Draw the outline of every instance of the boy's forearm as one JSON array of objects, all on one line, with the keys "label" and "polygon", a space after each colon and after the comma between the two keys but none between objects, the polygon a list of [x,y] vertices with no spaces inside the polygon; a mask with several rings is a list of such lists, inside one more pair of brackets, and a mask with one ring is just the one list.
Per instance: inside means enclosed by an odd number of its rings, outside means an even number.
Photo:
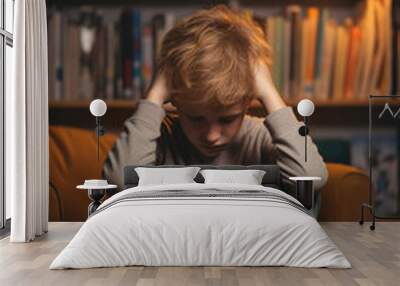
[{"label": "boy's forearm", "polygon": [[260,101],[261,101],[264,108],[268,115],[283,108],[287,106],[283,99],[278,93],[273,91],[272,93],[264,95],[265,96],[260,97]]},{"label": "boy's forearm", "polygon": [[164,102],[164,98],[162,94],[156,89],[151,89],[148,94],[146,98],[146,100],[155,104],[161,108]]},{"label": "boy's forearm", "polygon": [[316,189],[325,184],[328,175],[325,164],[320,156],[316,147],[309,136],[308,139],[308,161],[305,163],[304,154],[304,137],[299,135],[298,130],[301,125],[296,118],[292,110],[285,103],[283,99],[279,94],[273,82],[270,71],[267,66],[262,64],[255,66],[254,74],[257,97],[262,103],[268,115],[266,118],[265,123],[271,134],[272,139],[271,146],[266,146],[266,150],[274,150],[277,163],[280,167],[283,175],[287,177],[292,176],[317,176],[322,177],[322,180],[316,183]]}]

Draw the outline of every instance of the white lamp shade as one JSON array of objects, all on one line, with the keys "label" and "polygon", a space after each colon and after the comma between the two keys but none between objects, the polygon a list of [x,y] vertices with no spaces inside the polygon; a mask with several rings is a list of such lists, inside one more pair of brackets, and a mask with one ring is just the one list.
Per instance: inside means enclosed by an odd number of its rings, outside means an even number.
[{"label": "white lamp shade", "polygon": [[106,112],[107,110],[107,106],[105,102],[103,100],[99,99],[94,99],[90,104],[90,111],[93,116],[99,117],[103,116]]},{"label": "white lamp shade", "polygon": [[314,104],[311,100],[307,99],[303,99],[298,103],[297,108],[298,113],[304,117],[310,116],[313,114],[314,110]]}]

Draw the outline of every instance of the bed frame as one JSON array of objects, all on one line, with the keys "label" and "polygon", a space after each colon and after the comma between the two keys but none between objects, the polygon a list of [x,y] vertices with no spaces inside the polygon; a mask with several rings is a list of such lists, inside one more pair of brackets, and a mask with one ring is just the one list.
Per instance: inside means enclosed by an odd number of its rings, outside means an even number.
[{"label": "bed frame", "polygon": [[[247,166],[241,165],[188,165],[199,167],[202,169],[214,169],[237,170],[242,170],[251,169],[262,170],[267,171],[263,178],[262,183],[263,186],[272,187],[288,191],[281,179],[279,166],[275,165],[251,165]],[[124,189],[134,187],[138,185],[139,178],[135,170],[136,167],[143,167],[170,168],[185,167],[182,165],[162,165],[158,166],[140,165],[133,165],[124,167]],[[203,183],[204,179],[199,172],[195,179],[195,181],[199,183]]]}]

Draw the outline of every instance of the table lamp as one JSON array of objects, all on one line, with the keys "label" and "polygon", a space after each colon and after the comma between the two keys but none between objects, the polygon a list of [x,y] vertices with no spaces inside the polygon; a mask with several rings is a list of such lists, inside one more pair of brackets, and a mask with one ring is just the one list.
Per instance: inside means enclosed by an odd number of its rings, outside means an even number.
[{"label": "table lamp", "polygon": [[[296,197],[307,209],[311,210],[313,207],[314,198],[313,189],[313,181],[317,181],[322,179],[320,177],[302,176],[297,177],[289,177],[289,179],[296,182]],[[309,132],[308,121],[309,117],[313,114],[314,110],[314,105],[312,101],[308,99],[303,99],[298,103],[297,108],[298,113],[303,117],[304,125],[301,126],[298,131],[300,135],[305,137],[305,162],[307,162],[307,136]]]},{"label": "table lamp", "polygon": [[92,115],[95,116],[96,120],[96,127],[95,132],[96,130],[97,150],[97,158],[99,161],[99,141],[100,137],[104,135],[105,131],[103,126],[101,126],[101,117],[105,114],[107,110],[107,106],[106,104],[103,100],[99,99],[94,99],[91,103],[89,108]]},{"label": "table lamp", "polygon": [[314,112],[314,104],[311,100],[307,99],[303,99],[298,103],[297,108],[298,113],[302,116],[303,116],[303,119],[304,125],[299,128],[299,134],[305,138],[305,162],[307,162],[307,136],[309,132],[308,125],[308,119]]},{"label": "table lamp", "polygon": [[[107,190],[115,189],[118,186],[114,185],[108,184],[107,180],[99,179],[95,179],[91,180],[85,180],[84,184],[77,186],[77,189],[83,189],[88,191],[88,195],[91,200],[91,202],[88,207],[88,214],[89,216],[94,213],[101,204],[102,199],[104,198]],[[104,127],[101,124],[101,117],[106,113],[107,109],[107,105],[103,100],[99,99],[94,99],[90,104],[89,108],[91,113],[96,119],[96,130],[95,128],[97,143],[97,158],[99,162],[99,143],[100,137],[104,135],[105,131]]]}]

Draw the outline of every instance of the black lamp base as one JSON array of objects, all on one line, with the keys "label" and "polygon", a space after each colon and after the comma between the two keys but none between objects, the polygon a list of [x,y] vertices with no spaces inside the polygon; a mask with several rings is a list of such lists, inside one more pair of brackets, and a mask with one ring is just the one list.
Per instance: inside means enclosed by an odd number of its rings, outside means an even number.
[{"label": "black lamp base", "polygon": [[104,197],[106,193],[106,190],[104,189],[88,189],[88,195],[90,199],[92,202],[89,204],[88,209],[88,216],[89,216],[96,211],[99,206],[101,205],[101,201]]},{"label": "black lamp base", "polygon": [[297,194],[297,198],[304,206],[306,208],[310,210],[313,206],[313,181],[311,180],[297,180],[296,183]]}]

